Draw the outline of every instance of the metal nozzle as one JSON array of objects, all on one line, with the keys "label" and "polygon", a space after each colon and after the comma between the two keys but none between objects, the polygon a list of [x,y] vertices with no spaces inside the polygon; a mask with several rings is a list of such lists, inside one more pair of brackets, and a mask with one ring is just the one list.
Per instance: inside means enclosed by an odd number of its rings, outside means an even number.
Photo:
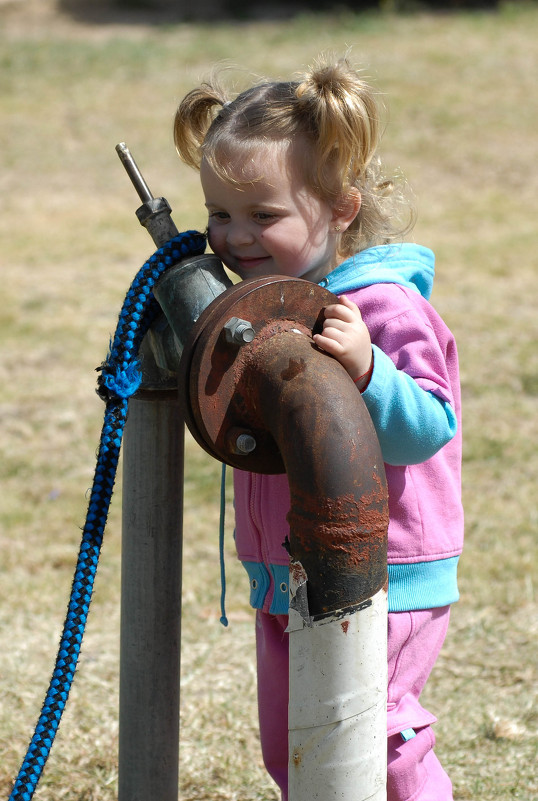
[{"label": "metal nozzle", "polygon": [[160,247],[168,241],[178,235],[178,231],[171,217],[171,208],[165,198],[155,198],[151,192],[130,152],[125,143],[118,143],[115,148],[143,204],[140,208],[136,210],[136,215],[140,223],[147,229],[156,245]]},{"label": "metal nozzle", "polygon": [[115,148],[123,165],[131,180],[142,202],[146,203],[154,198],[137,165],[128,148],[125,143],[118,143]]}]

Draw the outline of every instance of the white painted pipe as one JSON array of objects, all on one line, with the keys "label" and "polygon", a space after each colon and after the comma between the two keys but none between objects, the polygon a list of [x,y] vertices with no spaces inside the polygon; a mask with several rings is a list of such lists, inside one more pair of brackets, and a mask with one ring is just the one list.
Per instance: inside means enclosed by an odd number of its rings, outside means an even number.
[{"label": "white painted pipe", "polygon": [[290,679],[289,708],[289,801],[386,801],[387,629],[387,591],[384,587],[371,598],[342,613],[333,613],[319,620],[311,620],[304,608],[306,574],[296,567],[290,571],[289,664]]}]

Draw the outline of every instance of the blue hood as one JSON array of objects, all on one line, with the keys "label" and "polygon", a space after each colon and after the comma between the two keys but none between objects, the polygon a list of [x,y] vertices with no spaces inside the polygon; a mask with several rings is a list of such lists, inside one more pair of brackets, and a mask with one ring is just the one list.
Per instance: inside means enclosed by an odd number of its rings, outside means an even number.
[{"label": "blue hood", "polygon": [[432,291],[435,259],[433,252],[428,248],[410,243],[403,243],[395,245],[383,245],[364,250],[346,260],[319,282],[321,286],[326,288],[337,295],[377,283],[393,283],[401,285],[421,294],[425,299],[429,299]]}]

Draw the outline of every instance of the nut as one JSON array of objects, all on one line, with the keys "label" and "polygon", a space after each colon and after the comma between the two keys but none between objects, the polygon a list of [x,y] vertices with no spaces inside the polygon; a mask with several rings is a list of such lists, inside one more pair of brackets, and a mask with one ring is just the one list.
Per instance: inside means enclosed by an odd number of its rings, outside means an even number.
[{"label": "nut", "polygon": [[224,326],[224,333],[226,341],[230,344],[240,345],[249,343],[255,338],[255,332],[250,322],[236,317],[231,317]]}]

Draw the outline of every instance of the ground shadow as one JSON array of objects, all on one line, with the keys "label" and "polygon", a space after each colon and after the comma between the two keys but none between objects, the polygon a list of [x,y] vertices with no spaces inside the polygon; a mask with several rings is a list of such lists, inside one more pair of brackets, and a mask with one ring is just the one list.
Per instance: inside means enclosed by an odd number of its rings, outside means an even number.
[{"label": "ground shadow", "polygon": [[204,22],[213,23],[221,21],[246,20],[268,20],[289,19],[301,13],[335,11],[339,10],[358,11],[375,9],[380,3],[376,0],[336,0],[270,0],[264,2],[236,0],[58,0],[58,9],[80,22],[108,24],[113,23],[155,25],[183,22]]},{"label": "ground shadow", "polygon": [[158,25],[183,22],[199,22],[216,23],[220,21],[247,20],[270,20],[289,19],[301,13],[351,11],[356,13],[378,10],[401,11],[407,13],[423,10],[448,12],[477,9],[497,9],[498,0],[211,0],[58,0],[58,9],[80,22],[103,24],[123,23],[130,24]]}]

